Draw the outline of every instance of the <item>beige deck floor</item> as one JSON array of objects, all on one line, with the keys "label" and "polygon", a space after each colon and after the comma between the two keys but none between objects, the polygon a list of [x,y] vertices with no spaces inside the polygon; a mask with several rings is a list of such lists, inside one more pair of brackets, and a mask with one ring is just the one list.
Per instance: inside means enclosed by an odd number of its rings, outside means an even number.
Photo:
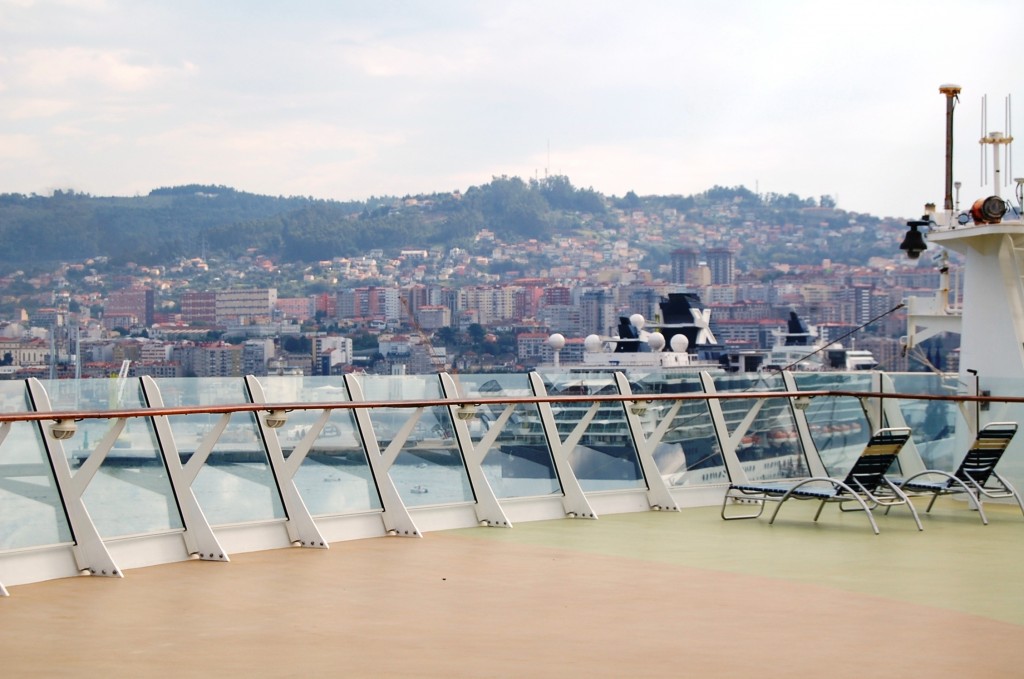
[{"label": "beige deck floor", "polygon": [[872,535],[862,515],[828,511],[816,526],[800,504],[785,509],[774,527],[765,520],[722,522],[714,509],[519,524],[512,530],[485,528],[431,533],[422,539],[384,538],[337,543],[329,550],[286,550],[236,555],[230,563],[189,562],[127,571],[125,579],[77,578],[13,587],[9,598],[0,599],[0,677],[43,677],[555,677],[1024,677],[1024,520],[1016,508],[992,507],[989,527],[964,508],[945,505],[925,520],[926,531],[918,533],[905,513],[880,518],[881,536]]}]

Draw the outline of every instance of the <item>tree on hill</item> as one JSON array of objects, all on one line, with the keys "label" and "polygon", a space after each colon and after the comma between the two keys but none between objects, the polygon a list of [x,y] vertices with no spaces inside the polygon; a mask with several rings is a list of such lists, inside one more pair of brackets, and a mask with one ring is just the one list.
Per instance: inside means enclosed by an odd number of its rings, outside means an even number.
[{"label": "tree on hill", "polygon": [[605,201],[602,195],[590,188],[586,189],[578,189],[573,186],[568,177],[561,175],[554,175],[541,180],[531,182],[531,186],[535,186],[540,192],[551,209],[581,212],[597,215],[603,215],[606,211]]}]

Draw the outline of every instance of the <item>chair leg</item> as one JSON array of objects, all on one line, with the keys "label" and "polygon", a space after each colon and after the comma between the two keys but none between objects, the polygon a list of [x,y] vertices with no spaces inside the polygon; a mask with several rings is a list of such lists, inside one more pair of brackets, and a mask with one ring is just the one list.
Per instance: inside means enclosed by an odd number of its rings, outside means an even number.
[{"label": "chair leg", "polygon": [[993,476],[1002,484],[1017,502],[1023,513],[1024,513],[1024,503],[1021,496],[1012,484],[998,474],[993,471]]},{"label": "chair leg", "polygon": [[864,510],[870,523],[873,530],[874,534],[878,535],[880,531],[874,518],[873,513],[864,500],[859,497],[860,496],[855,496],[855,500],[860,503]]},{"label": "chair leg", "polygon": [[[909,496],[897,486],[890,483],[889,486],[892,491],[902,500],[902,504],[907,505],[920,532],[924,530],[920,520],[918,513]],[[888,510],[894,505],[886,505],[886,514],[888,514]]]},{"label": "chair leg", "polygon": [[[759,518],[762,514],[765,506],[766,496],[739,496],[731,495],[727,492],[723,500],[721,511],[721,518],[724,520],[733,520]],[[758,511],[754,513],[740,515],[726,516],[726,508],[731,500],[744,500],[750,502],[758,503]]]},{"label": "chair leg", "polygon": [[[977,511],[984,525],[988,525],[987,517],[982,506],[983,502],[981,498],[984,492],[979,484],[972,480],[969,485],[956,479],[957,483],[962,487],[970,499],[970,502]],[[974,486],[973,490],[970,486]]]}]

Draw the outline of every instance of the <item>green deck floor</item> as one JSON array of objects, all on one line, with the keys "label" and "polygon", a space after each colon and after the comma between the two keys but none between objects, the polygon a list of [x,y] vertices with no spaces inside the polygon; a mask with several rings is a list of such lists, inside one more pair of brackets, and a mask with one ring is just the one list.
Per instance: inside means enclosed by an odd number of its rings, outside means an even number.
[{"label": "green deck floor", "polygon": [[836,507],[826,507],[817,524],[812,521],[816,503],[790,502],[783,508],[773,526],[766,520],[772,506],[761,519],[722,521],[717,507],[690,509],[681,512],[610,515],[595,521],[583,520],[522,523],[511,529],[467,529],[456,533],[477,538],[560,548],[738,574],[802,582],[983,616],[1024,626],[1024,516],[1015,505],[985,505],[990,524],[983,526],[977,513],[955,501],[938,502],[930,514],[920,513],[924,530],[919,532],[908,512],[901,508],[877,517],[881,533],[875,536],[861,513],[840,513]]}]

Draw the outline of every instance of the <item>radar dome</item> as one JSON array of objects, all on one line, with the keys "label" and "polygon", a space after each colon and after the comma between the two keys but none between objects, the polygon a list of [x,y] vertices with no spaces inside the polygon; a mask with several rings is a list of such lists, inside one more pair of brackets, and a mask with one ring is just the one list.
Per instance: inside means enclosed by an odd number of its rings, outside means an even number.
[{"label": "radar dome", "polygon": [[687,351],[689,344],[688,338],[682,334],[676,334],[671,338],[670,345],[672,350],[677,353],[684,353]]},{"label": "radar dome", "polygon": [[652,332],[648,338],[648,344],[651,350],[658,353],[664,349],[666,342],[664,336],[659,332]]},{"label": "radar dome", "polygon": [[551,348],[557,351],[561,350],[564,346],[566,341],[563,335],[559,333],[555,333],[548,337],[548,343]]},{"label": "radar dome", "polygon": [[637,313],[630,316],[630,323],[638,330],[642,330],[645,324],[645,319],[641,314]]},{"label": "radar dome", "polygon": [[595,334],[591,334],[586,337],[584,341],[584,347],[587,352],[595,353],[600,351],[603,347],[603,343],[599,335]]}]

